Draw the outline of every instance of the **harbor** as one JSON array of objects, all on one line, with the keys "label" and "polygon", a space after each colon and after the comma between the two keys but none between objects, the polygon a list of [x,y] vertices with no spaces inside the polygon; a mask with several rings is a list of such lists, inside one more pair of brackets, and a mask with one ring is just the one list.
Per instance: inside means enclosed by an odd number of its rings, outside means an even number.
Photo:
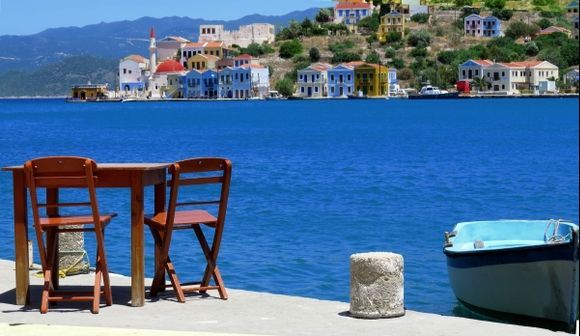
[{"label": "harbor", "polygon": [[[479,336],[487,336],[491,334],[517,336],[568,335],[562,332],[554,332],[543,329],[429,314],[407,310],[404,317],[392,319],[368,320],[352,318],[348,314],[348,303],[241,290],[230,289],[231,296],[226,302],[211,296],[189,296],[184,304],[177,303],[173,295],[166,295],[154,300],[148,299],[144,307],[138,308],[129,306],[130,294],[130,278],[117,275],[111,277],[114,293],[114,305],[102,310],[97,318],[77,305],[66,309],[61,313],[49,313],[40,320],[37,307],[41,280],[32,276],[31,306],[25,309],[13,304],[14,296],[12,270],[15,263],[0,259],[0,331],[3,335],[22,336],[42,334],[47,336],[102,335],[119,335],[148,336],[160,333],[171,336],[286,335],[290,336],[323,335],[347,336],[356,335],[394,335],[403,336],[422,335],[445,336],[452,334]],[[80,275],[62,279],[63,284],[86,284],[91,282],[92,275]]]}]

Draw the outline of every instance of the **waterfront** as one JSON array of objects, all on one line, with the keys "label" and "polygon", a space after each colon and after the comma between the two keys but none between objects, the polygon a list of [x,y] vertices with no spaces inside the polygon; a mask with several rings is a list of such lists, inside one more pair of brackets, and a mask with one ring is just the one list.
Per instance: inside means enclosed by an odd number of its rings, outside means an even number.
[{"label": "waterfront", "polygon": [[[61,154],[90,156],[101,162],[167,162],[193,156],[225,156],[233,160],[234,170],[229,212],[220,263],[227,287],[344,301],[348,301],[348,258],[351,253],[374,250],[399,252],[405,256],[407,309],[449,315],[465,313],[450,291],[442,248],[443,234],[458,221],[509,218],[566,218],[578,223],[578,99],[470,99],[451,101],[244,101],[181,104],[167,103],[133,104],[67,104],[62,101],[0,100],[0,165],[19,164],[32,157]],[[110,190],[101,193],[101,209],[120,213],[108,230],[106,243],[112,272],[129,274],[128,223],[128,191]],[[12,238],[10,176],[4,172],[0,177],[0,213],[7,214],[0,219],[0,235],[9,247]],[[201,254],[191,258],[186,248],[192,237],[177,237],[176,252],[188,257],[175,259],[179,273],[186,275],[189,265],[201,260]],[[12,248],[0,250],[0,258],[12,258]],[[151,276],[153,264],[150,256],[146,261],[147,275]],[[152,255],[152,243],[148,236],[146,254]]]}]

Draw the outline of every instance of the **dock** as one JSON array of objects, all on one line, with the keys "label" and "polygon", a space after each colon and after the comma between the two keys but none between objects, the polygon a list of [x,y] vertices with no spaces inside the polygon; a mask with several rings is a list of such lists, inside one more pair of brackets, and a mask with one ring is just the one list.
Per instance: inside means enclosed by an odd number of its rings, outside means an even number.
[{"label": "dock", "polygon": [[[255,292],[228,288],[229,299],[224,301],[209,291],[208,296],[188,295],[185,303],[178,303],[171,291],[154,299],[147,297],[145,307],[131,307],[130,302],[130,278],[112,273],[111,278],[114,305],[109,307],[102,305],[98,315],[91,314],[88,303],[61,303],[53,308],[45,316],[38,312],[42,280],[34,275],[37,271],[31,271],[30,305],[25,307],[15,305],[14,280],[14,261],[0,260],[0,335],[23,336],[35,335],[52,336],[94,335],[105,336],[119,335],[148,336],[159,335],[182,336],[255,335],[330,335],[335,336],[392,335],[403,336],[427,335],[431,336],[464,335],[472,336],[505,335],[515,336],[556,335],[571,335],[544,329],[430,314],[407,310],[405,316],[399,318],[373,320],[355,319],[348,315],[349,303]],[[72,276],[60,280],[62,285],[91,284],[93,274]],[[150,278],[145,282],[150,285]]]}]

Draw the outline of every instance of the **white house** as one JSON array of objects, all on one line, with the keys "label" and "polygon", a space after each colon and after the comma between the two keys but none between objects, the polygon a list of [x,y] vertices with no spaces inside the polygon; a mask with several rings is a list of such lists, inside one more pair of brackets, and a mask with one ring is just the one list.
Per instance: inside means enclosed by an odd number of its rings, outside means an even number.
[{"label": "white house", "polygon": [[493,65],[493,62],[489,60],[469,60],[459,65],[458,80],[464,80],[471,81],[475,78],[482,78],[483,74],[483,68],[488,66]]},{"label": "white house", "polygon": [[298,87],[298,95],[301,97],[323,97],[327,95],[327,88],[328,82],[327,80],[328,70],[332,68],[331,64],[321,63],[315,63],[304,69],[298,71],[298,79],[297,83]]},{"label": "white house", "polygon": [[254,64],[250,63],[242,66],[242,67],[250,70],[251,80],[251,93],[253,97],[259,97],[263,98],[267,96],[270,90],[269,68],[262,65]]},{"label": "white house", "polygon": [[540,86],[545,87],[551,87],[544,82],[555,82],[555,80],[559,78],[559,70],[557,66],[546,61],[527,61],[523,62],[513,62],[506,64],[511,68],[512,86],[511,90],[514,91],[528,90],[533,92],[540,91]]},{"label": "white house", "polygon": [[501,63],[494,63],[494,64],[487,66],[483,68],[483,77],[489,85],[488,91],[499,92],[512,93],[511,76],[510,72],[511,70],[509,66]]},{"label": "white house", "polygon": [[149,60],[143,56],[137,55],[129,55],[121,60],[119,64],[119,88],[122,95],[135,97],[144,95],[144,91],[149,73]]}]

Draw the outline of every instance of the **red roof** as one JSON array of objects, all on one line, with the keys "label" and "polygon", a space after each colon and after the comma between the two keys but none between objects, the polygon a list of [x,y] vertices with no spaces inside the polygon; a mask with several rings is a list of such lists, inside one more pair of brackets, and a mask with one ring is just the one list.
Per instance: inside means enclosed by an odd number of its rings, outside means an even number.
[{"label": "red roof", "polygon": [[343,3],[339,3],[336,5],[336,9],[371,9],[371,4],[367,3],[357,3],[341,2]]},{"label": "red roof", "polygon": [[494,64],[494,62],[490,60],[474,60],[472,61],[480,65],[485,66],[489,66]]},{"label": "red roof", "polygon": [[233,59],[253,59],[253,56],[248,54],[242,54],[238,56]]},{"label": "red roof", "polygon": [[174,60],[167,60],[158,65],[156,72],[157,73],[158,73],[179,72],[184,70],[184,69],[183,65],[178,62]]},{"label": "red roof", "polygon": [[523,61],[521,62],[513,62],[505,64],[506,65],[510,67],[534,67],[544,62],[542,61]]}]

